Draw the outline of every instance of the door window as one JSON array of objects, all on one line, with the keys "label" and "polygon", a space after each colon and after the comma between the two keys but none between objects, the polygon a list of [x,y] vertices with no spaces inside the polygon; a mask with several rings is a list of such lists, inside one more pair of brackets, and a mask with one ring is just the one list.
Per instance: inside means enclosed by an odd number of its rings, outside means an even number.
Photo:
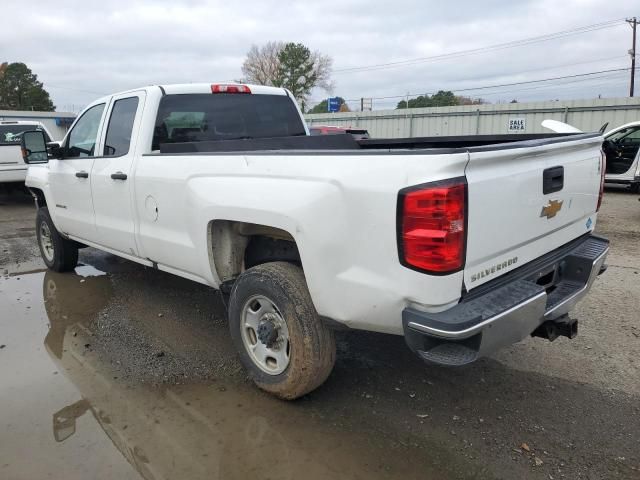
[{"label": "door window", "polygon": [[39,124],[7,123],[5,124],[0,124],[0,145],[19,145],[22,139],[22,135],[25,131],[40,130],[44,133],[46,142],[50,142],[51,140],[47,132],[42,129]]},{"label": "door window", "polygon": [[640,148],[640,128],[636,127],[630,127],[619,131],[607,138],[608,141],[603,146],[607,156],[607,164],[606,173],[613,174],[624,174],[630,169]]},{"label": "door window", "polygon": [[125,155],[129,152],[134,122],[138,105],[138,97],[133,97],[117,100],[114,104],[108,126],[107,131],[103,154],[106,156],[121,156]]},{"label": "door window", "polygon": [[168,143],[193,142],[306,135],[305,127],[295,106],[295,101],[284,95],[242,94],[170,94],[162,97],[157,116],[151,150],[160,150],[160,144]]},{"label": "door window", "polygon": [[66,148],[65,157],[79,157],[94,156],[94,151],[97,138],[97,134],[105,104],[99,104],[92,107],[83,114],[76,123],[69,134],[68,140]]}]

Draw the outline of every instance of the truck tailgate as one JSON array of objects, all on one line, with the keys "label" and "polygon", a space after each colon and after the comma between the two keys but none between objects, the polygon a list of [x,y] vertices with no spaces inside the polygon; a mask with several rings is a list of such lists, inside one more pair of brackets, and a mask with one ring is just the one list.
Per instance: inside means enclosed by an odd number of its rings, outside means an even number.
[{"label": "truck tailgate", "polygon": [[26,168],[26,165],[23,160],[19,144],[0,144],[0,171],[7,170],[14,170],[17,168]]},{"label": "truck tailgate", "polygon": [[497,147],[480,147],[470,150],[470,159],[465,172],[468,184],[468,226],[466,259],[464,278],[466,289],[470,290],[549,252],[594,229],[601,177],[601,136],[594,134],[557,139],[536,140]]}]

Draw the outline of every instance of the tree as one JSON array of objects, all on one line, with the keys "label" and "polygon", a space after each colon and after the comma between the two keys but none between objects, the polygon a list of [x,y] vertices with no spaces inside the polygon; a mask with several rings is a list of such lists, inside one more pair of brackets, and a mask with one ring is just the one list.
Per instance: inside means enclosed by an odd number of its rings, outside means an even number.
[{"label": "tree", "polygon": [[265,85],[280,86],[289,89],[297,100],[302,104],[303,108],[312,89],[318,87],[330,92],[333,87],[330,80],[332,63],[332,58],[317,51],[311,52],[305,45],[298,43],[269,42],[262,47],[252,46],[242,66],[242,70],[245,82]]},{"label": "tree", "polygon": [[456,97],[458,101],[458,105],[480,105],[488,103],[488,102],[481,98],[474,98],[462,96],[456,96]]},{"label": "tree", "polygon": [[242,66],[242,72],[244,76],[244,80],[248,83],[273,86],[273,81],[276,77],[279,64],[279,55],[285,46],[285,42],[279,42],[271,41],[260,47],[256,45],[252,45]]},{"label": "tree", "polygon": [[[444,91],[440,90],[435,94],[431,96],[425,94],[412,99],[408,99],[408,108],[438,107],[443,106],[454,106],[460,104],[459,99],[450,91]],[[396,109],[402,109],[407,108],[407,100],[403,100],[398,103]]]},{"label": "tree", "polygon": [[[328,99],[324,99],[310,110],[306,113],[328,113]],[[340,107],[340,111],[350,111],[350,110],[344,99],[341,97],[337,97]],[[347,110],[343,110],[343,108],[346,109]]]},{"label": "tree", "polygon": [[9,64],[3,64],[4,68],[0,68],[0,109],[9,110],[27,110],[54,111],[55,107],[50,99],[49,94],[43,87],[43,83],[38,80],[36,75],[23,63],[13,63]]}]

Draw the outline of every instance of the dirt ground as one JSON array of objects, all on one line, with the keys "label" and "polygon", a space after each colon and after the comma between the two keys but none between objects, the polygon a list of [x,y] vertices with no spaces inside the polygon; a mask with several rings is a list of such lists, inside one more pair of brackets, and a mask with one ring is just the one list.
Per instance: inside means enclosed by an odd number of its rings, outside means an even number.
[{"label": "dirt ground", "polygon": [[340,332],[336,368],[324,386],[296,402],[280,402],[255,389],[247,380],[233,350],[226,325],[224,307],[217,293],[206,287],[90,249],[82,249],[76,273],[58,274],[44,270],[35,241],[35,210],[29,197],[17,194],[0,196],[0,478],[9,480],[131,478],[232,479],[421,478],[640,479],[640,203],[637,196],[620,189],[608,189],[596,230],[612,241],[607,271],[572,315],[580,320],[579,336],[573,340],[562,338],[552,343],[533,337],[469,366],[455,369],[427,366],[411,354],[400,337],[358,332]]}]

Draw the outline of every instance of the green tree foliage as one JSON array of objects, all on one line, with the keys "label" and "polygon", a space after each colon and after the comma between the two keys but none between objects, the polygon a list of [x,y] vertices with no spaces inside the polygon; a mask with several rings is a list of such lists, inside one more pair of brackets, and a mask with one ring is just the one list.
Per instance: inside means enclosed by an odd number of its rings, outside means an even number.
[{"label": "green tree foliage", "polygon": [[23,63],[13,63],[9,64],[3,64],[4,68],[0,68],[0,110],[25,110],[48,111],[54,111],[55,107],[50,99],[49,94],[43,87],[43,83],[38,80],[36,75]]},{"label": "green tree foliage", "polygon": [[[408,108],[438,107],[445,106],[453,106],[461,104],[459,100],[451,91],[446,91],[440,90],[435,94],[430,96],[430,95],[419,96],[408,100]],[[407,108],[407,100],[403,100],[398,103],[396,109],[402,109]]]},{"label": "green tree foliage", "polygon": [[[306,113],[328,113],[328,98],[320,102]],[[340,107],[340,111],[350,111],[345,101],[342,97],[337,97],[339,102]]]},{"label": "green tree foliage", "polygon": [[274,86],[283,87],[291,91],[294,97],[304,106],[305,101],[311,91],[318,81],[318,74],[315,69],[313,59],[310,50],[302,44],[298,44],[290,42],[285,45],[278,55],[279,64],[276,72],[276,76],[273,82]]}]

